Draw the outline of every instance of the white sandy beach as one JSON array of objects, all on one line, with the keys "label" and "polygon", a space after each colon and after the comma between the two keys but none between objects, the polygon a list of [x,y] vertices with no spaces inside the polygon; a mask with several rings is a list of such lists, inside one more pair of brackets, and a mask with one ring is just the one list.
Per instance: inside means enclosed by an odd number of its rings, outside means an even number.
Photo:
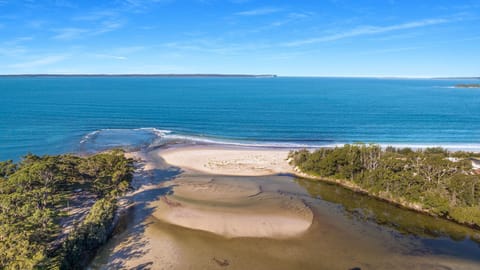
[{"label": "white sandy beach", "polygon": [[283,149],[269,149],[247,148],[232,148],[216,146],[190,146],[188,147],[176,148],[160,151],[159,154],[166,162],[172,165],[187,169],[210,174],[225,175],[252,176],[270,175],[284,173],[294,173],[293,169],[287,160],[289,150]]}]

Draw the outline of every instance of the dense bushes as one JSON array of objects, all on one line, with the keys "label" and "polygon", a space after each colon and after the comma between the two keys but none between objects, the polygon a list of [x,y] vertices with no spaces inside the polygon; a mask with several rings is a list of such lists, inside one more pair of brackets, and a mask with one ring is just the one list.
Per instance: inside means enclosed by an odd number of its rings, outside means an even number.
[{"label": "dense bushes", "polygon": [[378,145],[347,145],[331,149],[321,149],[311,152],[304,150],[292,152],[290,156],[292,161],[301,171],[318,176],[346,180],[373,195],[407,205],[415,205],[435,215],[447,217],[466,224],[480,226],[480,177],[472,172],[471,161],[467,158],[474,155],[473,153],[459,152],[451,153],[441,148],[430,148],[414,151],[408,148],[400,149],[389,147],[383,150]]},{"label": "dense bushes", "polygon": [[113,198],[103,198],[96,202],[85,219],[76,230],[71,233],[63,244],[61,252],[61,269],[83,269],[88,261],[84,260],[92,255],[94,250],[107,241],[110,232],[109,231],[113,220],[116,207],[116,200]]},{"label": "dense bushes", "polygon": [[[21,162],[16,164],[10,161],[0,163],[0,269],[16,269],[57,268],[63,259],[58,257],[70,253],[54,251],[53,244],[61,232],[60,222],[66,215],[65,209],[69,204],[70,199],[76,196],[75,189],[91,194],[96,194],[98,200],[77,231],[89,233],[83,238],[96,239],[91,241],[103,242],[105,237],[104,229],[111,220],[114,212],[115,196],[126,190],[132,178],[133,162],[125,157],[122,151],[115,150],[83,158],[71,155],[45,156],[41,157],[29,154],[25,156]],[[86,248],[80,245],[76,246],[80,248]],[[94,246],[89,243],[86,247]],[[67,242],[73,238],[69,237]]]}]

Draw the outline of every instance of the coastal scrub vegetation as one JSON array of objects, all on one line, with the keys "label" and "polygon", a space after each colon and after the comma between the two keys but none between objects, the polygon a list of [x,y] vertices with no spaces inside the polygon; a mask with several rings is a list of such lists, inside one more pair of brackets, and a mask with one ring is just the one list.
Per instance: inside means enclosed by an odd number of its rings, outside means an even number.
[{"label": "coastal scrub vegetation", "polygon": [[336,182],[385,200],[413,209],[449,219],[473,227],[480,228],[480,176],[473,170],[471,159],[477,154],[465,152],[450,152],[441,148],[430,148],[415,150],[408,148],[399,149],[391,147],[383,149],[377,145],[354,144],[330,149],[325,148],[312,151],[304,150],[290,152],[291,163],[304,173]]},{"label": "coastal scrub vegetation", "polygon": [[[11,161],[0,162],[0,269],[74,269],[83,267],[90,252],[100,244],[106,241],[116,208],[116,198],[128,189],[133,174],[133,161],[126,158],[120,149],[85,157],[71,155],[39,156],[28,154],[18,164]],[[84,210],[85,214],[73,216],[73,212],[80,212]]]}]

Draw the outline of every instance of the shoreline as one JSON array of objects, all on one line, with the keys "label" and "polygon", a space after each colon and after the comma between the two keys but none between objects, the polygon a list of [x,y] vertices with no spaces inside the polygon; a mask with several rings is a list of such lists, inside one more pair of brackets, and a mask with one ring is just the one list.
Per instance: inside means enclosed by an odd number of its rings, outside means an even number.
[{"label": "shoreline", "polygon": [[355,184],[343,179],[337,179],[322,177],[300,172],[298,172],[295,176],[302,178],[314,181],[321,181],[325,183],[336,185],[348,189],[352,191],[378,200],[392,205],[402,209],[433,217],[442,219],[472,229],[480,231],[480,226],[475,224],[465,223],[460,222],[448,216],[440,216],[433,213],[427,210],[416,204],[399,201],[389,197],[371,193]]},{"label": "shoreline", "polygon": [[[109,242],[101,248],[90,265],[90,269],[133,268],[140,265],[163,265],[172,269],[189,269],[193,266],[204,269],[212,269],[225,262],[233,269],[243,269],[263,263],[264,267],[275,265],[277,269],[292,269],[299,261],[294,259],[285,264],[279,263],[286,249],[297,252],[301,262],[305,260],[315,262],[304,269],[317,269],[320,264],[330,269],[347,269],[353,265],[365,266],[350,258],[344,265],[337,261],[329,263],[328,258],[338,255],[338,251],[328,252],[332,247],[350,250],[352,256],[362,254],[378,265],[389,264],[391,260],[383,262],[376,259],[377,253],[385,250],[383,242],[408,250],[409,246],[404,246],[391,236],[388,229],[379,235],[377,225],[352,225],[350,218],[339,214],[337,208],[318,201],[291,177],[320,181],[359,193],[354,187],[343,186],[339,183],[302,174],[290,166],[287,171],[277,163],[266,163],[278,174],[266,174],[265,167],[260,170],[250,167],[255,164],[239,162],[239,155],[247,156],[267,152],[288,164],[288,151],[275,149],[180,145],[170,147],[126,153],[137,160],[137,177],[132,183],[134,188],[129,194],[131,200],[118,220],[118,224]],[[162,157],[174,153],[184,155],[207,150],[214,151],[194,159],[181,159],[169,165]],[[214,167],[203,167],[215,153],[226,162]],[[240,166],[253,176],[238,175],[238,168],[229,166],[229,162]],[[316,254],[307,251],[325,248],[326,254],[322,259]],[[396,256],[401,266],[405,258],[396,253],[385,252],[384,256]],[[429,263],[428,257],[412,257],[419,263]],[[251,245],[258,245],[262,252],[252,252]],[[445,265],[456,265],[455,261],[446,259]],[[176,172],[166,176],[162,175],[166,170]],[[381,203],[395,204],[376,198]],[[265,257],[266,253],[280,257]],[[370,233],[364,238],[365,229]],[[352,241],[361,244],[352,246]],[[341,255],[338,260],[346,259]],[[402,239],[406,243],[412,240]]]},{"label": "shoreline", "polygon": [[[254,176],[288,174],[301,178],[337,185],[363,195],[368,196],[403,209],[430,216],[443,219],[476,230],[480,230],[480,227],[474,224],[464,223],[458,221],[447,216],[440,216],[433,213],[417,204],[406,202],[380,194],[374,194],[345,179],[337,179],[325,177],[321,177],[300,171],[297,167],[290,164],[288,158],[288,154],[295,149],[276,148],[250,147],[207,145],[200,146],[184,146],[172,148],[159,152],[159,155],[172,165],[188,169],[194,172],[223,175],[235,175]],[[244,153],[243,159],[248,159],[249,154],[255,153],[267,159],[273,157],[273,162],[271,161],[268,168],[257,168],[255,162],[242,163],[242,158],[238,159],[241,154],[231,154],[235,152]],[[212,157],[220,155],[224,157],[212,162]],[[208,154],[199,153],[206,150]],[[232,163],[237,166],[232,169]]]}]

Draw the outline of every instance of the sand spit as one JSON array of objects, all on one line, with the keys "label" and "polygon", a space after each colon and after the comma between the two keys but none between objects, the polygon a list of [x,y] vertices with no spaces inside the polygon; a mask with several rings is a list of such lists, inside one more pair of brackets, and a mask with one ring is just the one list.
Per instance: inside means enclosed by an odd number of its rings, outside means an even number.
[{"label": "sand spit", "polygon": [[293,168],[288,163],[287,159],[289,150],[281,149],[267,149],[245,148],[233,148],[210,146],[186,146],[188,147],[174,148],[158,152],[167,163],[186,169],[211,174],[246,176],[258,176],[285,173],[293,173]]}]

